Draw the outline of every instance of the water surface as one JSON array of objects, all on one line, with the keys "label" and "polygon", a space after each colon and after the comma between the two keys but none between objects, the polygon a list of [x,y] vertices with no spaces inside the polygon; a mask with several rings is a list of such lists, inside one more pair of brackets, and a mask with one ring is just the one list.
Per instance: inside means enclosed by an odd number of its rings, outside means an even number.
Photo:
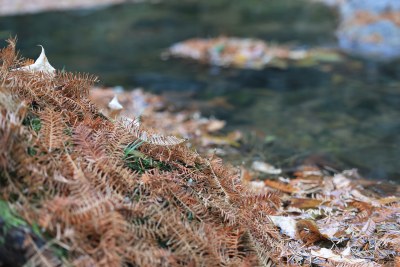
[{"label": "water surface", "polygon": [[400,83],[400,68],[397,63],[381,64],[347,57],[344,62],[307,67],[290,67],[286,70],[270,68],[259,71],[251,70],[219,69],[183,60],[163,61],[160,57],[161,52],[173,43],[194,37],[215,37],[221,35],[258,38],[278,43],[289,43],[304,47],[336,47],[334,30],[337,24],[336,13],[326,7],[298,0],[269,1],[211,0],[197,1],[168,1],[158,4],[128,4],[99,9],[56,12],[0,18],[0,37],[4,39],[11,35],[18,35],[18,46],[24,56],[35,58],[40,51],[36,44],[44,45],[51,62],[55,68],[95,73],[101,77],[101,83],[105,85],[120,85],[130,88],[140,86],[155,92],[186,96],[176,100],[178,105],[190,105],[192,99],[208,101],[217,98],[225,99],[229,107],[204,108],[203,113],[228,120],[227,130],[240,129],[244,132],[249,143],[241,150],[244,158],[250,155],[282,167],[290,167],[302,161],[313,160],[340,168],[356,167],[368,178],[400,180],[400,172],[397,167],[400,157]]}]

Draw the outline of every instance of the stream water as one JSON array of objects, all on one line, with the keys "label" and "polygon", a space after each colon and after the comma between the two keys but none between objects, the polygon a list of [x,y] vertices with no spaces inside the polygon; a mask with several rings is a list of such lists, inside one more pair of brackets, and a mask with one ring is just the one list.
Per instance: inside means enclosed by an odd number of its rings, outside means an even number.
[{"label": "stream water", "polygon": [[221,35],[258,38],[279,43],[290,43],[304,47],[336,47],[335,32],[337,17],[334,11],[324,6],[298,0],[263,1],[251,0],[226,0],[180,1],[176,0],[152,4],[147,3],[112,6],[107,8],[4,17],[0,17],[0,40],[12,35],[18,35],[18,47],[25,57],[35,58],[41,50],[35,45],[40,44],[45,45],[47,56],[55,68],[94,73],[101,77],[101,85],[121,85],[128,89],[140,86],[148,90],[172,96],[177,105],[189,106],[193,103],[215,103],[206,105],[198,104],[204,114],[227,120],[228,124],[227,130],[239,129],[244,132],[249,143],[243,151],[243,155],[252,150],[261,159],[281,167],[290,167],[301,161],[312,160],[340,168],[359,168],[362,175],[376,179],[387,179],[400,182],[400,152],[400,64],[371,62],[348,57],[342,62],[306,67],[290,67],[286,69],[267,68],[262,70],[219,69],[184,60],[162,60],[159,54],[173,43],[194,37],[215,37]]}]

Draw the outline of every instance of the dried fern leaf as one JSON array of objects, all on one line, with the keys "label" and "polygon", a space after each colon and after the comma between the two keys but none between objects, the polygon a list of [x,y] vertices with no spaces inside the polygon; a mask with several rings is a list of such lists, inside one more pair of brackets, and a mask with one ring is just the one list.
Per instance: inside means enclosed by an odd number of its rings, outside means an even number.
[{"label": "dried fern leaf", "polygon": [[89,89],[92,88],[95,83],[98,82],[98,77],[89,74],[83,73],[58,72],[56,77],[55,86],[55,90],[61,90],[64,96],[71,97],[80,99],[83,98],[88,97],[89,93]]},{"label": "dried fern leaf", "polygon": [[181,144],[188,140],[184,139],[178,138],[174,136],[165,136],[153,133],[150,133],[147,131],[140,129],[136,120],[131,121],[133,122],[127,122],[125,118],[124,120],[122,120],[118,121],[118,124],[127,130],[136,138],[153,145],[164,146],[173,146]]},{"label": "dried fern leaf", "polygon": [[100,146],[94,146],[94,142],[92,140],[92,130],[88,128],[81,124],[74,128],[75,129],[73,133],[73,139],[74,143],[77,147],[77,148],[83,155],[87,161],[93,163],[98,162],[102,162],[102,161],[106,156],[104,151],[102,147]]},{"label": "dried fern leaf", "polygon": [[65,127],[62,116],[59,112],[47,108],[40,113],[40,118],[42,126],[40,132],[40,139],[44,147],[46,148],[47,152],[51,152],[55,149],[61,148],[66,140],[63,132]]}]

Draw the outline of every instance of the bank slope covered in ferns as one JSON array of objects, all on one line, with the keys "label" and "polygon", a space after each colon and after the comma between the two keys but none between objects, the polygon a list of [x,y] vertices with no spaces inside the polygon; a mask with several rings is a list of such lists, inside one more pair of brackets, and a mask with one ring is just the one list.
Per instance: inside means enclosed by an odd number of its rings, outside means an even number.
[{"label": "bank slope covered in ferns", "polygon": [[281,199],[274,194],[253,195],[242,186],[237,170],[224,166],[218,158],[205,159],[187,148],[178,138],[168,137],[163,138],[139,128],[137,124],[127,125],[124,120],[113,120],[102,114],[88,98],[89,89],[96,78],[89,75],[56,71],[55,73],[28,71],[21,68],[26,61],[15,52],[16,40],[9,40],[9,45],[0,51],[0,166],[1,198],[10,203],[30,226],[39,226],[41,234],[62,253],[50,256],[44,253],[45,249],[38,247],[30,258],[30,264],[38,266],[64,265],[85,266],[268,266],[279,257],[281,242],[267,215],[275,213]]}]

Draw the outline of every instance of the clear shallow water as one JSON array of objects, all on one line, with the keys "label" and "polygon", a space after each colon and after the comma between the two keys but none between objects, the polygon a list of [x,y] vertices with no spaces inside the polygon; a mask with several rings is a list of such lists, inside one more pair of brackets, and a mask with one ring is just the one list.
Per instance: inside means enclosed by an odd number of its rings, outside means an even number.
[{"label": "clear shallow water", "polygon": [[142,4],[116,6],[105,9],[48,13],[0,18],[0,37],[4,39],[17,33],[19,40],[18,46],[24,56],[35,58],[41,50],[34,45],[43,44],[51,63],[57,68],[95,73],[101,77],[101,83],[107,85],[122,85],[128,88],[140,86],[152,91],[186,96],[176,99],[178,105],[191,105],[193,99],[207,101],[221,97],[234,108],[203,105],[205,115],[213,115],[228,120],[228,130],[238,128],[248,133],[249,144],[243,147],[243,156],[250,152],[269,162],[282,167],[290,167],[302,161],[313,161],[339,168],[357,167],[367,177],[400,181],[400,172],[397,167],[400,159],[400,66],[395,63],[382,65],[349,58],[338,64],[327,64],[306,68],[292,67],[286,70],[266,69],[261,71],[226,69],[218,69],[182,60],[160,60],[160,53],[173,43],[194,37],[214,37],[224,34],[228,36],[255,37],[280,43],[290,42],[301,46],[310,47],[318,46],[331,47],[336,45],[334,34],[336,19],[334,12],[325,7],[291,0],[261,2],[254,0],[244,1],[212,0],[208,1],[170,1],[156,5]]}]

